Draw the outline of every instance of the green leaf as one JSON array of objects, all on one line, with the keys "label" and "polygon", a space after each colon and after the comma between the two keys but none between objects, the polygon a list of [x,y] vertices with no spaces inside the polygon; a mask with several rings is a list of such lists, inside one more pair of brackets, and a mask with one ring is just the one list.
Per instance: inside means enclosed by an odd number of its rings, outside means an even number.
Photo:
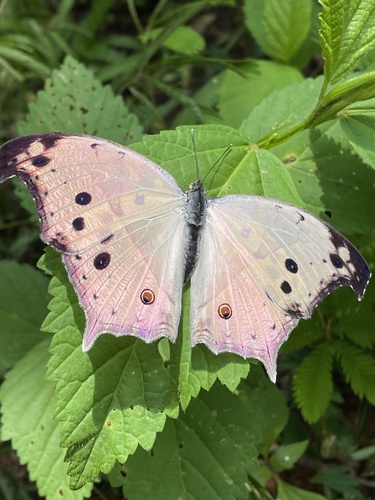
[{"label": "green leaf", "polygon": [[333,310],[338,311],[337,317],[334,324],[334,331],[336,335],[342,339],[348,339],[353,343],[365,350],[370,350],[375,344],[375,337],[371,326],[375,320],[375,314],[373,306],[375,298],[375,282],[371,278],[364,299],[360,302],[354,301],[352,293],[347,289],[334,294],[328,298],[322,306],[325,316]]},{"label": "green leaf", "polygon": [[319,494],[309,491],[303,490],[299,488],[284,482],[285,481],[278,480],[277,500],[323,500],[326,498]]},{"label": "green leaf", "polygon": [[[312,318],[307,321],[300,321],[297,327],[292,332],[286,343],[281,347],[280,354],[293,352],[305,347],[312,347],[313,345],[321,342],[323,337],[323,325],[321,316],[318,311],[314,312]],[[322,307],[320,304],[319,310]]]},{"label": "green leaf", "polygon": [[[244,170],[246,169],[246,177],[252,181],[254,194],[271,198],[275,198],[300,206],[304,204],[298,193],[291,177],[285,165],[274,155],[266,150],[260,149],[256,148],[249,148],[249,152],[243,162],[245,169],[239,168],[228,180],[228,184],[240,186],[243,179]],[[239,175],[240,179],[235,178]]]},{"label": "green leaf", "polygon": [[52,500],[62,496],[68,500],[78,500],[88,496],[93,485],[88,485],[78,491],[72,491],[69,487],[68,467],[64,460],[65,450],[59,447],[60,433],[60,425],[53,418],[55,403],[54,385],[44,380],[46,366],[49,356],[48,352],[49,342],[45,340],[32,348],[18,364],[7,374],[6,379],[0,390],[0,397],[2,404],[2,440],[12,440],[12,446],[17,452],[21,463],[26,464],[32,481],[36,481],[40,495],[45,496],[47,500]]},{"label": "green leaf", "polygon": [[52,297],[48,305],[49,312],[42,325],[42,330],[52,333],[56,333],[68,326],[77,327],[82,331],[84,330],[85,322],[84,314],[82,309],[78,303],[77,297],[72,286],[69,283],[66,271],[61,261],[61,255],[49,247],[46,247],[44,256],[42,256],[38,263],[38,267],[48,274],[53,276],[47,289]]},{"label": "green leaf", "polygon": [[375,125],[375,99],[370,102],[363,103],[363,110],[361,113],[361,105],[352,107],[346,111],[345,115],[340,121],[342,129],[350,143],[363,161],[373,168],[375,168],[375,153],[374,149]]},{"label": "green leaf", "polygon": [[325,80],[331,83],[335,83],[341,80],[350,73],[361,58],[372,49],[375,47],[375,32],[373,28],[375,21],[375,5],[373,0],[319,0],[323,7],[323,11],[320,15],[320,19],[322,27],[320,32],[322,39],[322,46],[323,56],[325,60]]},{"label": "green leaf", "polygon": [[[22,482],[10,473],[4,470],[0,470],[0,498],[8,500],[32,500],[32,498],[29,494],[29,485],[23,484],[27,481]],[[1,458],[6,461],[6,455]]]},{"label": "green leaf", "polygon": [[42,62],[38,61],[36,57],[29,54],[21,50],[0,44],[0,57],[6,61],[14,63],[34,72],[42,78],[47,78],[50,74],[50,68]]},{"label": "green leaf", "polygon": [[308,444],[308,440],[299,442],[280,446],[269,458],[269,464],[273,471],[280,472],[292,468],[299,459],[303,455],[307,448]]},{"label": "green leaf", "polygon": [[355,498],[359,498],[358,482],[355,478],[350,476],[349,467],[346,465],[341,465],[339,466],[331,466],[322,468],[311,480],[312,483],[324,485],[327,488],[333,489],[345,495],[353,496]]},{"label": "green leaf", "polygon": [[351,385],[353,392],[361,398],[365,397],[371,404],[375,404],[375,362],[374,357],[366,353],[361,349],[344,341],[335,343],[336,355],[340,362],[347,382]]},{"label": "green leaf", "polygon": [[258,449],[263,456],[267,456],[271,447],[280,436],[287,423],[289,415],[289,410],[283,393],[272,383],[266,375],[264,369],[259,365],[252,365],[251,372],[251,376],[241,383],[238,389],[238,398],[247,410],[250,419],[253,423],[254,429],[256,429],[258,438],[255,443]]},{"label": "green leaf", "polygon": [[[218,499],[248,499],[248,476],[260,476],[260,470],[257,460],[257,451],[253,443],[257,439],[258,431],[253,419],[253,415],[249,415],[239,399],[222,387],[216,384],[209,393],[203,393],[191,403],[187,411],[176,421],[169,420],[163,432],[159,434],[151,454],[138,449],[125,465],[126,479],[122,481],[124,485],[124,494],[133,500],[148,498],[159,499],[173,498]],[[254,415],[258,413],[256,422],[262,422],[261,414],[265,416],[262,408],[254,409]]]},{"label": "green leaf", "polygon": [[115,96],[109,86],[103,86],[94,76],[92,72],[68,56],[60,68],[53,71],[51,79],[46,81],[45,90],[39,92],[36,101],[30,104],[29,111],[26,121],[18,123],[18,130],[19,134],[56,131],[65,132],[83,133],[103,137],[124,144],[141,139],[141,128],[136,117],[129,112],[120,96]]},{"label": "green leaf", "polygon": [[78,488],[88,481],[93,481],[100,472],[109,472],[117,459],[122,463],[140,446],[147,450],[151,449],[157,433],[163,429],[167,415],[177,415],[176,408],[177,403],[169,378],[158,353],[156,344],[149,345],[129,337],[125,337],[115,340],[112,336],[102,335],[88,354],[81,352],[81,333],[69,326],[55,335],[51,350],[53,355],[49,364],[48,377],[57,384],[57,394],[56,419],[62,422],[62,446],[69,447],[66,458],[70,462],[68,472],[72,476],[71,487]]},{"label": "green leaf", "polygon": [[[199,173],[197,173],[197,169],[191,132],[192,127],[184,126],[179,127],[175,130],[163,131],[157,135],[144,136],[141,142],[132,144],[131,148],[148,157],[170,173],[183,189],[188,189],[189,185],[199,177],[203,179],[207,178],[204,183],[209,196],[225,195],[226,188],[226,181],[233,171],[242,167],[241,162],[246,154],[248,142],[244,136],[235,129],[224,125],[214,125],[194,126],[194,137]],[[251,182],[247,181],[242,187],[242,192],[247,189],[251,192]],[[223,158],[224,151],[230,146],[230,153]],[[212,168],[219,161],[219,167]]]},{"label": "green leaf", "polygon": [[[293,83],[304,81],[301,73],[294,68],[271,61],[255,60],[251,60],[237,65],[238,71],[226,70],[220,79],[219,98],[218,104],[221,116],[224,122],[228,125],[238,128],[241,123],[258,104],[275,90],[283,88]],[[267,114],[273,114],[268,110]]]},{"label": "green leaf", "polygon": [[314,108],[317,102],[323,80],[322,76],[313,80],[309,78],[302,81],[294,82],[281,89],[276,89],[256,106],[244,120],[239,129],[251,142],[257,143],[266,141],[266,137],[271,135],[276,136],[286,131],[307,117]]},{"label": "green leaf", "polygon": [[328,344],[321,344],[305,357],[302,363],[297,369],[293,378],[293,391],[296,402],[307,422],[312,423],[316,422],[323,414],[327,407],[333,391],[332,376],[332,365],[333,359],[331,346]]},{"label": "green leaf", "polygon": [[[199,33],[189,26],[180,26],[170,35],[164,40],[163,45],[164,46],[175,52],[188,55],[196,54],[203,51],[205,47],[205,40]],[[158,28],[144,33],[140,37],[143,43],[146,43],[150,40],[155,40],[163,32],[162,28]]]},{"label": "green leaf", "polygon": [[247,26],[264,52],[270,57],[283,62],[289,62],[297,52],[306,38],[310,29],[311,0],[264,0],[260,3],[259,0],[245,0],[243,7],[245,15],[245,22]]},{"label": "green leaf", "polygon": [[374,171],[365,166],[359,158],[353,154],[351,146],[342,132],[339,123],[330,122],[310,130],[306,130],[291,138],[286,142],[272,149],[273,153],[283,161],[290,174],[307,210],[323,218],[338,229],[349,234],[357,233],[372,234],[373,221],[375,220],[375,205],[371,202],[375,175]]},{"label": "green leaf", "polygon": [[2,371],[12,366],[35,345],[46,339],[46,335],[40,331],[41,325],[47,313],[47,307],[49,296],[47,291],[48,281],[45,276],[28,265],[10,261],[0,261],[0,331],[1,338],[0,361],[0,367]]},{"label": "green leaf", "polygon": [[371,445],[373,446],[368,446],[355,451],[356,452],[351,453],[351,459],[356,461],[365,460],[371,457],[375,457],[375,445]]}]

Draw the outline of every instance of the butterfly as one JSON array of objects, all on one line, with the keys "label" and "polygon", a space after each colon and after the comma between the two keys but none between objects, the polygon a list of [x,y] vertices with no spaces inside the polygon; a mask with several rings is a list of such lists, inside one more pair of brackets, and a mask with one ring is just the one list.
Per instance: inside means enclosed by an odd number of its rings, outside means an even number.
[{"label": "butterfly", "polygon": [[0,150],[0,182],[16,175],[26,183],[35,200],[41,223],[41,239],[62,254],[63,261],[86,317],[86,326],[83,338],[83,351],[89,350],[100,334],[108,332],[116,336],[133,335],[149,343],[164,336],[175,342],[179,328],[183,286],[190,280],[190,337],[192,346],[202,342],[216,354],[226,351],[261,360],[272,382],[276,380],[276,362],[279,349],[301,318],[309,318],[322,299],[340,286],[349,285],[362,298],[371,275],[368,265],[357,249],[337,230],[304,210],[282,202],[257,196],[235,195],[207,199],[201,180],[194,181],[186,193],[171,175],[150,160],[128,148],[100,138],[59,133],[47,133],[16,138],[4,144]]}]

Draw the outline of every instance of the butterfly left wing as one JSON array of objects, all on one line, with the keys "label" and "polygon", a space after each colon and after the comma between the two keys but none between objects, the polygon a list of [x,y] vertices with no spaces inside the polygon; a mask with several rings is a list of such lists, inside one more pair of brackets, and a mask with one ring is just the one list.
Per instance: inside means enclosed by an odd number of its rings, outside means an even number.
[{"label": "butterfly left wing", "polygon": [[260,197],[238,195],[208,200],[207,219],[202,232],[198,262],[191,280],[191,344],[204,343],[215,353],[227,351],[262,360],[272,381],[276,380],[276,362],[278,350],[301,318],[309,318],[317,304],[327,295],[340,286],[349,285],[362,298],[370,276],[370,271],[363,257],[351,243],[332,227],[305,211],[281,202]]},{"label": "butterfly left wing", "polygon": [[83,346],[87,351],[101,333],[108,332],[118,335],[135,335],[148,343],[164,335],[174,341],[178,331],[185,264],[184,233],[186,225],[185,214],[186,194],[169,174],[148,159],[123,146],[95,137],[53,133],[16,138],[0,148],[0,182],[16,174],[27,184],[36,202],[41,222],[41,239],[61,253],[71,281],[86,315],[86,325]]}]

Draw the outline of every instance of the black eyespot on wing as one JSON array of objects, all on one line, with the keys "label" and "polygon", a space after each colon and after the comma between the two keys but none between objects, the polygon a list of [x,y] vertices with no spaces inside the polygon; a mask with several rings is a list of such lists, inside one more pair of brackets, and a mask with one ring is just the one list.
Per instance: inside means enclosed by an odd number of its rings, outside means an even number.
[{"label": "black eyespot on wing", "polygon": [[85,192],[80,192],[82,193],[78,193],[75,197],[75,202],[80,205],[87,205],[91,202],[92,198],[90,194],[91,193]]},{"label": "black eyespot on wing", "polygon": [[97,270],[101,270],[105,269],[109,265],[111,258],[110,254],[108,252],[104,252],[99,254],[94,258],[94,266]]},{"label": "black eyespot on wing", "polygon": [[292,291],[291,285],[286,281],[283,281],[281,285],[280,286],[281,290],[286,294],[290,294]]},{"label": "black eyespot on wing", "polygon": [[33,158],[31,162],[33,166],[38,167],[45,167],[50,161],[50,159],[48,157],[41,155]]},{"label": "black eyespot on wing", "polygon": [[285,261],[285,266],[288,271],[294,274],[296,274],[298,271],[298,266],[296,262],[292,259],[291,258],[287,258]]},{"label": "black eyespot on wing", "polygon": [[78,217],[72,221],[72,225],[73,227],[76,231],[80,231],[84,229],[85,227],[85,221],[83,217]]},{"label": "black eyespot on wing", "polygon": [[335,268],[340,269],[344,267],[344,263],[342,259],[339,255],[335,254],[330,254],[330,258],[331,262]]},{"label": "black eyespot on wing", "polygon": [[155,300],[155,295],[153,291],[149,289],[145,289],[141,291],[140,298],[142,302],[144,305],[148,305],[152,304]]},{"label": "black eyespot on wing", "polygon": [[227,320],[232,316],[232,309],[230,305],[226,303],[222,304],[218,307],[218,313],[221,318]]}]

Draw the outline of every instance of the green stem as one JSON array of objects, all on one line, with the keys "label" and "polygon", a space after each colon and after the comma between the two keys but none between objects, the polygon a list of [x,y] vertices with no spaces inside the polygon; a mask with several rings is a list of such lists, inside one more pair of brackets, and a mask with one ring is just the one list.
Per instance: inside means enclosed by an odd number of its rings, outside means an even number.
[{"label": "green stem", "polygon": [[316,106],[306,118],[289,129],[280,133],[275,131],[261,139],[257,144],[260,148],[269,149],[284,142],[292,136],[306,129],[311,128],[330,120],[337,118],[338,114],[344,109],[355,102],[367,100],[375,97],[375,70],[367,73],[359,75],[331,89],[328,93],[324,94],[323,86]]}]

